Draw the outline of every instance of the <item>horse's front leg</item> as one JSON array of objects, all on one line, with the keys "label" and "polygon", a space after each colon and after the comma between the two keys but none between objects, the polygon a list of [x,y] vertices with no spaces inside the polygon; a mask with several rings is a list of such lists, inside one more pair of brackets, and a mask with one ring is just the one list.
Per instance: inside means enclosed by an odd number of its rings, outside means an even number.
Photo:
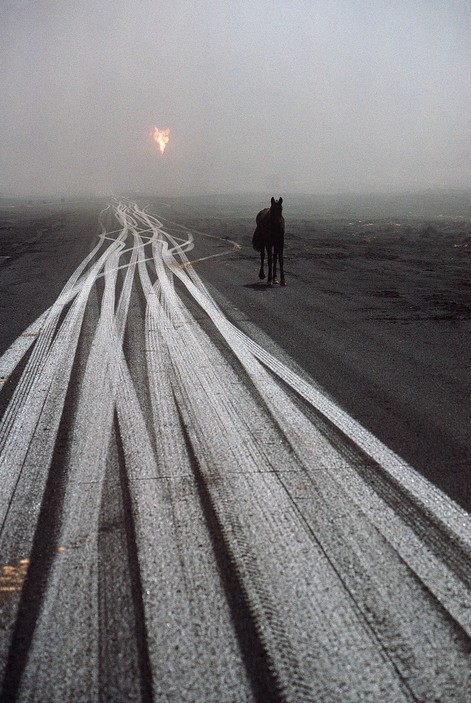
[{"label": "horse's front leg", "polygon": [[265,278],[264,265],[264,257],[265,251],[264,247],[262,247],[260,252],[260,256],[261,264],[259,274],[259,279],[261,280]]}]

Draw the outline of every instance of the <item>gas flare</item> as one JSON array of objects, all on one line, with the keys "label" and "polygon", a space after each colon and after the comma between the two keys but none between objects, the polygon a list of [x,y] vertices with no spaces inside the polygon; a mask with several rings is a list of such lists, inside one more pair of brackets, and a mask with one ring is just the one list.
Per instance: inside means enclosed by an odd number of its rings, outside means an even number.
[{"label": "gas flare", "polygon": [[160,150],[160,153],[163,154],[165,150],[166,145],[169,141],[170,129],[165,129],[161,130],[157,127],[155,125],[151,134],[156,144]]}]

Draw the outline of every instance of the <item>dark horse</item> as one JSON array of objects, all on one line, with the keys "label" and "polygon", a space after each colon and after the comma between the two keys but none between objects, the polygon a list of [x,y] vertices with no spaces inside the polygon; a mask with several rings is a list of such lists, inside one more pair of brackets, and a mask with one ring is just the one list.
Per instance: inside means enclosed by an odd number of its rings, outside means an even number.
[{"label": "dark horse", "polygon": [[277,262],[278,259],[280,270],[280,283],[282,287],[286,285],[283,266],[284,262],[283,256],[284,244],[285,223],[282,213],[282,196],[277,202],[272,196],[271,201],[271,207],[261,210],[256,217],[256,228],[252,239],[253,247],[256,251],[260,252],[261,258],[261,265],[259,275],[260,280],[265,278],[264,265],[264,257],[266,249],[268,261],[268,284],[270,285],[278,283],[276,272]]}]

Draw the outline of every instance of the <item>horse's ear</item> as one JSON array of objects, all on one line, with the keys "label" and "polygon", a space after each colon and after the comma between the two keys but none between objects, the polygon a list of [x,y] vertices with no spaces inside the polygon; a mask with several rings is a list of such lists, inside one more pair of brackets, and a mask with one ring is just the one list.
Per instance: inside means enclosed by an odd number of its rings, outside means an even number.
[{"label": "horse's ear", "polygon": [[279,202],[280,205],[282,205],[283,199],[284,198],[280,197]]},{"label": "horse's ear", "polygon": [[274,205],[275,201],[274,197],[272,197],[271,200],[271,205]]}]

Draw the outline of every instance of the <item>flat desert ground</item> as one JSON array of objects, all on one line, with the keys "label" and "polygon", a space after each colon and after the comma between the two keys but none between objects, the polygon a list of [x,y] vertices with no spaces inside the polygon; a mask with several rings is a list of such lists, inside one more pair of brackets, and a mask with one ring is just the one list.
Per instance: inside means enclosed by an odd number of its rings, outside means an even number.
[{"label": "flat desert ground", "polygon": [[[417,195],[375,196],[284,196],[284,214],[286,222],[285,266],[288,288],[269,288],[258,280],[258,256],[250,246],[256,212],[269,204],[269,196],[221,196],[165,198],[139,196],[139,202],[159,216],[164,226],[175,234],[187,230],[195,234],[194,264],[228,314],[264,333],[358,421],[465,508],[471,509],[471,451],[468,434],[471,418],[471,198],[469,193],[429,193]],[[104,199],[47,200],[35,201],[3,199],[0,203],[0,353],[4,351],[55,299],[72,272],[92,247],[100,230],[97,216],[107,203]]]},{"label": "flat desert ground", "polygon": [[169,198],[132,194],[112,199],[0,200],[0,523],[0,676],[3,700],[194,700],[210,703],[342,700],[370,702],[469,700],[471,446],[468,438],[471,418],[471,201],[467,193],[425,193],[419,196],[307,197],[284,195],[286,288],[258,280],[259,260],[251,245],[256,213],[270,203],[270,196]]}]

